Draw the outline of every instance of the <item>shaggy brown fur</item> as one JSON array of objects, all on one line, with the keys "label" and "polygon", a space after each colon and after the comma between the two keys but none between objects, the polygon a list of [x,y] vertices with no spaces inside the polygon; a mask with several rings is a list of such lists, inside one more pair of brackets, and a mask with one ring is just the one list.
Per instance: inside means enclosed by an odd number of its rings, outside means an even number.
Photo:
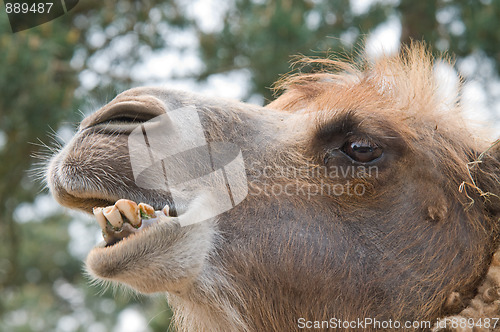
[{"label": "shaggy brown fur", "polygon": [[[442,325],[435,326],[432,331],[438,332],[439,331],[475,332],[500,331],[500,325],[498,321],[500,317],[500,251],[497,251],[494,256],[489,269],[485,280],[482,285],[478,288],[478,294],[472,300],[469,305],[458,314],[453,316],[442,318]],[[450,304],[454,306],[463,307],[463,304],[458,293],[450,297]]]},{"label": "shaggy brown fur", "polygon": [[[47,177],[53,194],[61,204],[86,211],[95,206],[111,205],[120,198],[146,202],[158,209],[173,202],[170,192],[140,188],[133,179],[127,138],[133,128],[171,110],[188,105],[197,109],[208,142],[230,142],[240,147],[246,164],[249,194],[242,203],[211,221],[180,228],[175,222],[160,224],[133,235],[110,247],[93,249],[86,260],[89,272],[95,279],[122,283],[144,293],[165,292],[174,311],[175,324],[180,331],[281,331],[302,330],[301,322],[357,321],[369,318],[381,321],[426,321],[434,323],[445,316],[488,317],[497,302],[497,260],[491,259],[498,245],[500,204],[500,148],[470,133],[461,117],[457,100],[448,98],[444,102],[433,73],[434,62],[422,46],[415,45],[401,56],[384,58],[361,66],[329,60],[319,60],[329,71],[291,76],[278,83],[284,93],[265,108],[157,88],[138,88],[126,91],[84,121],[72,142],[52,160]],[[181,213],[205,214],[211,208],[209,203],[194,206],[187,200],[175,208]],[[151,174],[151,181],[164,181],[163,174]],[[191,198],[205,197],[203,192],[190,192]]]},{"label": "shaggy brown fur", "polygon": [[[482,284],[478,287],[477,295],[472,299],[468,306],[456,315],[443,318],[443,325],[433,327],[433,331],[481,332],[492,331],[500,331],[500,250],[497,250],[493,256],[485,279]],[[494,185],[498,186],[498,168],[486,167],[480,169],[481,164],[485,163],[487,166],[491,161],[491,155],[498,154],[500,147],[500,140],[498,140],[475,161],[471,163],[471,171],[486,174],[490,182],[482,184],[482,189],[476,185],[475,179],[471,176],[469,181],[463,183],[463,191],[466,185],[473,190],[478,191],[481,196],[492,203],[495,211],[498,211],[500,198],[488,189],[493,191]],[[459,293],[453,293],[448,300],[450,306],[454,306],[462,309],[464,305]],[[471,204],[475,203],[471,197]]]}]

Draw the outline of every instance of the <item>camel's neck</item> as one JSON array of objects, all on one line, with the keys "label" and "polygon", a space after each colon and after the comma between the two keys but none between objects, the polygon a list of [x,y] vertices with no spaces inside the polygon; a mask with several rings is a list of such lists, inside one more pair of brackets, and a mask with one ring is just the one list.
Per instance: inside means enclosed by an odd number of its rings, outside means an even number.
[{"label": "camel's neck", "polygon": [[230,303],[228,299],[223,298],[213,299],[208,303],[202,303],[197,301],[187,300],[172,294],[167,295],[169,305],[171,306],[174,314],[173,321],[177,331],[182,332],[202,331],[211,332],[240,331],[249,331],[250,327],[245,322],[244,317],[238,312],[233,303]]},{"label": "camel's neck", "polygon": [[500,321],[497,320],[500,315],[500,247],[494,254],[485,279],[478,289],[477,295],[473,298],[467,307],[458,314],[453,316],[449,316],[442,319],[443,323],[433,329],[433,331],[462,331],[458,328],[449,328],[455,326],[461,326],[459,323],[476,324],[470,327],[475,329],[481,324],[488,331],[493,330],[495,331],[500,330]]}]

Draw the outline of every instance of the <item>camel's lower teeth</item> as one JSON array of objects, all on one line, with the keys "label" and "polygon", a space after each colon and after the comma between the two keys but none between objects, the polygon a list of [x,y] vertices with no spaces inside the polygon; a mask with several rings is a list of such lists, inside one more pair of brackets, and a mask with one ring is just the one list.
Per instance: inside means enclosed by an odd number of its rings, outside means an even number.
[{"label": "camel's lower teeth", "polygon": [[167,204],[161,211],[155,211],[153,207],[144,203],[137,204],[132,201],[124,199],[119,199],[113,206],[103,207],[97,207],[92,210],[102,230],[103,237],[107,245],[111,245],[130,235],[150,226],[158,221],[161,216],[169,217],[169,208]]}]

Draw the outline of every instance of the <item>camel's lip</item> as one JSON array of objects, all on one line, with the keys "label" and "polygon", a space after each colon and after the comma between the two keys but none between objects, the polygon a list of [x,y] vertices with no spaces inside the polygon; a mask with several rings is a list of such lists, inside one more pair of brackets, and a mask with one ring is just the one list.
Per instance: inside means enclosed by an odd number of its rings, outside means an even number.
[{"label": "camel's lip", "polygon": [[76,189],[72,188],[70,183],[66,181],[62,181],[56,176],[53,182],[52,191],[58,193],[55,196],[61,205],[69,207],[69,208],[81,210],[87,213],[92,214],[93,207],[103,207],[113,205],[120,199],[126,199],[137,202],[142,202],[150,205],[156,210],[160,210],[166,205],[170,205],[172,214],[177,214],[178,207],[177,207],[169,200],[159,195],[152,195],[148,193],[137,191],[129,191],[123,190],[123,193],[114,193],[94,188],[82,188]]}]

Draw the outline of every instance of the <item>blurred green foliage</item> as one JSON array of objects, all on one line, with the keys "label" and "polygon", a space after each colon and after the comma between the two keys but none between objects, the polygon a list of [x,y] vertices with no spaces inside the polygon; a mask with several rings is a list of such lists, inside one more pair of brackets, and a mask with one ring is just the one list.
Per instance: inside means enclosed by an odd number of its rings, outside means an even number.
[{"label": "blurred green foliage", "polygon": [[252,77],[252,90],[248,93],[257,93],[269,100],[272,96],[271,86],[281,74],[287,73],[290,69],[291,56],[300,54],[309,55],[324,56],[332,52],[350,51],[352,47],[360,43],[365,34],[386,20],[390,12],[387,5],[377,3],[366,13],[354,15],[351,10],[349,0],[316,1],[290,0],[257,2],[250,0],[239,0],[225,15],[223,29],[219,32],[208,33],[198,30],[201,56],[206,66],[198,78],[203,79],[213,74],[243,68],[250,70]]},{"label": "blurred green foliage", "polygon": [[[289,70],[291,55],[323,56],[338,52],[349,52],[363,41],[370,32],[391,18],[397,18],[402,24],[401,42],[406,44],[412,39],[424,39],[438,52],[446,51],[457,54],[457,61],[475,53],[490,59],[498,73],[500,58],[500,0],[485,0],[375,1],[364,10],[353,10],[350,0],[236,0],[225,3],[220,27],[207,30],[189,13],[192,5],[189,1],[144,1],[122,0],[114,2],[83,0],[68,14],[54,21],[20,33],[11,34],[5,12],[0,12],[0,313],[0,331],[110,331],[117,323],[119,313],[129,308],[137,308],[145,317],[150,331],[165,331],[169,328],[171,313],[162,297],[152,299],[128,295],[120,290],[101,292],[101,286],[91,286],[83,273],[81,258],[71,252],[72,239],[68,230],[73,218],[59,211],[47,215],[37,214],[29,220],[19,220],[20,208],[46,192],[36,178],[42,176],[43,169],[36,171],[37,155],[46,160],[58,143],[57,131],[63,126],[75,126],[81,118],[79,110],[88,98],[101,97],[104,91],[119,91],[136,84],[131,70],[155,51],[179,47],[169,39],[169,33],[184,31],[192,32],[197,40],[197,52],[204,66],[197,72],[185,76],[201,82],[215,74],[244,70],[250,72],[251,84],[246,96],[259,95],[268,100],[272,98],[270,85]],[[83,88],[80,73],[91,72],[97,79],[91,87]],[[96,225],[90,224],[84,227],[97,229]]]}]

